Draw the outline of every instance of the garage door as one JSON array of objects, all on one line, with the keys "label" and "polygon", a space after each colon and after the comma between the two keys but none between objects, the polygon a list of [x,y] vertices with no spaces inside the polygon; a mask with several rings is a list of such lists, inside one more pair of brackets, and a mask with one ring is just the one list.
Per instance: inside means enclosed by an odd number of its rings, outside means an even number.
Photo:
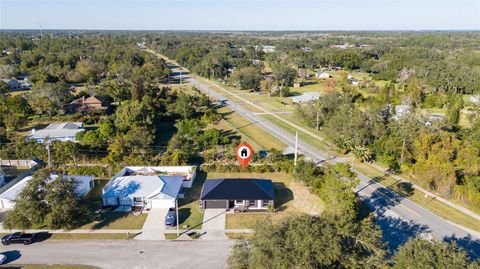
[{"label": "garage door", "polygon": [[205,202],[205,208],[227,208],[226,203],[228,201],[224,200],[208,200],[206,201]]}]

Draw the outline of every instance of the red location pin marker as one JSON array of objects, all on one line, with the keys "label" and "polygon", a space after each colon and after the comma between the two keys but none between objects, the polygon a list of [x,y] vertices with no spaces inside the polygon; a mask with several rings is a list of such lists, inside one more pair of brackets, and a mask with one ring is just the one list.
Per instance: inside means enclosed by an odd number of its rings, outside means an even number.
[{"label": "red location pin marker", "polygon": [[252,147],[249,144],[245,143],[241,143],[243,144],[239,144],[236,149],[236,154],[237,158],[240,162],[243,168],[245,168],[251,159],[253,155],[253,151]]}]

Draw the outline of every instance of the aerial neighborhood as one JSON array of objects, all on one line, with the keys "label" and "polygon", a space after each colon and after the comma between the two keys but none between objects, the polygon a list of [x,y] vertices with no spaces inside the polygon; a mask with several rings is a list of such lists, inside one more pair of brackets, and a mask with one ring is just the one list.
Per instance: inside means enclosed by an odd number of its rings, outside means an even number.
[{"label": "aerial neighborhood", "polygon": [[[123,1],[115,1],[113,15],[111,0],[92,3],[23,0],[2,2],[0,34],[0,235],[2,242],[0,263],[12,268],[230,268],[234,269],[283,268],[480,268],[480,34],[474,26],[455,28],[466,21],[478,19],[478,8],[463,0],[448,6],[441,2],[421,5],[409,0],[398,3],[363,3],[366,7],[341,3],[274,2],[236,3],[220,0],[207,10],[204,1],[175,1],[167,5],[151,1],[128,5]],[[26,15],[17,18],[10,13],[21,8]],[[448,10],[465,18],[453,22]],[[452,25],[444,29],[435,23],[440,20]],[[48,26],[31,29],[38,22]],[[417,19],[420,9],[426,14]]]}]

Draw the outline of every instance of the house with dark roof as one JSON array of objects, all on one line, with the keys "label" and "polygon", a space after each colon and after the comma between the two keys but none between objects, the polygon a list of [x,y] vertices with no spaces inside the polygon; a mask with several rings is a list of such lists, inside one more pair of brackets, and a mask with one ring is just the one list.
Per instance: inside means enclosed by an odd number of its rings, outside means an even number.
[{"label": "house with dark roof", "polygon": [[269,206],[274,206],[274,201],[275,195],[272,181],[268,179],[250,179],[229,178],[225,179],[211,179],[206,181],[203,186],[201,194],[200,203],[203,209],[217,208],[234,209],[234,212],[241,208],[241,211],[267,211]]}]

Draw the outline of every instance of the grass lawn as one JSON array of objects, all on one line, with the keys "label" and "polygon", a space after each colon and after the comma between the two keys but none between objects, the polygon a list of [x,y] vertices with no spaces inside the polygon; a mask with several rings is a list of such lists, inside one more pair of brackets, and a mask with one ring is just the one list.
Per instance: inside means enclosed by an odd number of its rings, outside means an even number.
[{"label": "grass lawn", "polygon": [[445,204],[429,196],[427,197],[420,191],[410,187],[408,183],[399,182],[394,178],[383,173],[365,164],[355,164],[355,169],[381,183],[386,187],[401,194],[411,200],[441,217],[473,230],[480,232],[480,222],[477,220]]},{"label": "grass lawn", "polygon": [[235,129],[233,130],[238,131],[247,142],[253,142],[254,149],[269,149],[274,148],[280,150],[286,148],[285,144],[264,130],[254,124],[237,113],[233,113],[228,107],[221,107],[218,111],[223,114],[224,119],[231,124],[230,129]]},{"label": "grass lawn", "polygon": [[301,212],[309,214],[320,214],[324,208],[324,203],[320,198],[310,193],[309,189],[301,182],[294,180],[293,176],[283,173],[208,173],[208,179],[217,178],[262,178],[271,179],[274,185],[276,197],[275,201],[276,213],[248,213],[226,214],[226,229],[252,229],[258,220],[270,219],[274,221],[279,220],[287,216]]},{"label": "grass lawn", "polygon": [[107,212],[103,214],[104,219],[99,222],[93,222],[83,225],[77,229],[98,229],[125,230],[136,230],[141,229],[145,221],[148,214],[141,214],[138,216],[133,215],[131,212]]},{"label": "grass lawn", "polygon": [[250,239],[252,238],[254,234],[252,233],[226,233],[226,235],[229,239],[234,240],[246,239]]},{"label": "grass lawn", "polygon": [[203,184],[206,178],[206,173],[199,171],[196,176],[196,177],[191,189],[185,189],[185,195],[184,199],[179,199],[179,221],[180,229],[201,229],[202,224],[203,220],[203,211],[199,207],[199,200]]},{"label": "grass lawn", "polygon": [[[167,240],[174,240],[178,238],[177,234],[175,233],[165,233],[164,235]],[[199,234],[195,232],[191,232],[193,233],[188,233],[187,236],[188,236],[192,239],[200,239],[198,238]]]}]

